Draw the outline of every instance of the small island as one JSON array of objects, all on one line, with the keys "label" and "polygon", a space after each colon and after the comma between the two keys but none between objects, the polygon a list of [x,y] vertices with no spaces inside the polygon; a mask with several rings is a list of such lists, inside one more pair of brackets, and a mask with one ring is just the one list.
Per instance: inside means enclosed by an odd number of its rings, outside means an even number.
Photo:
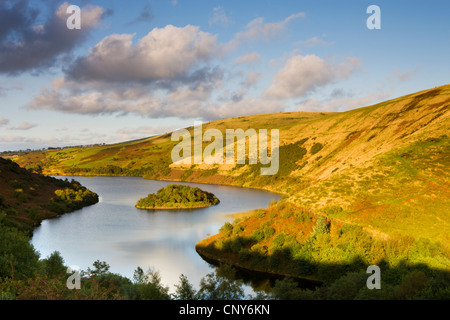
[{"label": "small island", "polygon": [[136,208],[149,210],[154,209],[189,209],[202,208],[217,205],[220,201],[214,194],[202,190],[196,187],[191,187],[187,185],[168,185],[164,188],[159,189],[156,194],[150,194],[146,197],[139,200],[136,205]]}]

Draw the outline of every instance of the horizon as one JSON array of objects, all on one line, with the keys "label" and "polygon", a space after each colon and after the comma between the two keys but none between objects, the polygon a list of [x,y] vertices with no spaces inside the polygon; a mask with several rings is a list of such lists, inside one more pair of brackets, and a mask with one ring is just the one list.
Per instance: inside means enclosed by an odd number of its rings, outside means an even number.
[{"label": "horizon", "polygon": [[[33,150],[97,144],[109,145],[148,138],[190,126],[196,121],[207,122],[248,115],[288,112],[343,112],[372,105],[401,96],[448,84],[446,77],[450,70],[447,58],[450,52],[450,44],[442,39],[441,31],[450,29],[450,22],[445,15],[450,7],[449,2],[385,1],[336,3],[329,1],[313,4],[305,1],[227,2],[135,0],[132,5],[117,1],[96,0],[82,1],[18,1],[7,0],[0,4],[0,17],[6,17],[0,29],[0,152],[15,150]],[[71,15],[65,11],[70,4],[81,7],[81,30],[68,30],[65,22]],[[366,12],[370,5],[379,5],[381,16],[381,29],[369,29],[366,22],[372,16]]]}]

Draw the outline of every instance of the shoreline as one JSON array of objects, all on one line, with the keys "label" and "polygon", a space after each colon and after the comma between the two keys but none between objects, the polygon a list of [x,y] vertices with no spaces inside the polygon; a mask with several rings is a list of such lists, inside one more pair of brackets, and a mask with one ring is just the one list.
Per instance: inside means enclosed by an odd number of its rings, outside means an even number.
[{"label": "shoreline", "polygon": [[135,207],[138,209],[145,210],[179,210],[198,209],[211,207],[216,205],[192,206],[194,207],[151,207],[153,208],[145,207],[141,207],[136,205]]},{"label": "shoreline", "polygon": [[220,264],[225,264],[233,267],[239,271],[249,275],[264,278],[268,278],[272,279],[279,280],[286,278],[291,278],[293,279],[303,286],[310,289],[316,287],[323,285],[323,282],[319,280],[295,275],[279,273],[266,271],[255,269],[251,269],[234,263],[230,263],[219,258],[213,257],[200,249],[196,243],[195,249],[198,255],[206,262],[212,265],[216,266],[220,266]]}]

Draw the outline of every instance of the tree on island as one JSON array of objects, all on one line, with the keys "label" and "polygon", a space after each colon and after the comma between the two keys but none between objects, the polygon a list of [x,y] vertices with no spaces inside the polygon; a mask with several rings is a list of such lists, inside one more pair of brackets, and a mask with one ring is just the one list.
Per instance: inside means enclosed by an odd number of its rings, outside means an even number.
[{"label": "tree on island", "polygon": [[202,190],[196,187],[191,187],[187,185],[168,185],[164,188],[159,189],[156,194],[150,194],[145,198],[141,199],[137,202],[136,207],[142,209],[167,209],[190,208],[199,208],[217,205],[220,201],[214,194]]}]

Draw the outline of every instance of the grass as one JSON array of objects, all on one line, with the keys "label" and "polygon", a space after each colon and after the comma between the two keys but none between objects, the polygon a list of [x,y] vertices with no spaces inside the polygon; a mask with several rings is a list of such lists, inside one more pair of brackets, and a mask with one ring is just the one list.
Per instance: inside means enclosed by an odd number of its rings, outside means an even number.
[{"label": "grass", "polygon": [[[410,94],[374,105],[341,113],[312,113],[296,112],[255,115],[214,121],[203,125],[204,131],[213,128],[225,133],[225,129],[280,129],[280,170],[276,176],[259,176],[261,165],[213,166],[204,164],[193,166],[179,166],[171,164],[170,153],[176,142],[172,142],[169,134],[113,145],[50,151],[24,154],[14,160],[22,166],[32,168],[40,165],[45,173],[137,175],[153,179],[178,180],[231,185],[263,189],[281,193],[289,202],[344,221],[358,224],[382,235],[398,232],[416,237],[423,236],[444,242],[449,240],[446,234],[450,234],[448,210],[450,154],[448,138],[444,137],[450,126],[449,107],[450,85]],[[343,210],[331,210],[335,207]]]}]

